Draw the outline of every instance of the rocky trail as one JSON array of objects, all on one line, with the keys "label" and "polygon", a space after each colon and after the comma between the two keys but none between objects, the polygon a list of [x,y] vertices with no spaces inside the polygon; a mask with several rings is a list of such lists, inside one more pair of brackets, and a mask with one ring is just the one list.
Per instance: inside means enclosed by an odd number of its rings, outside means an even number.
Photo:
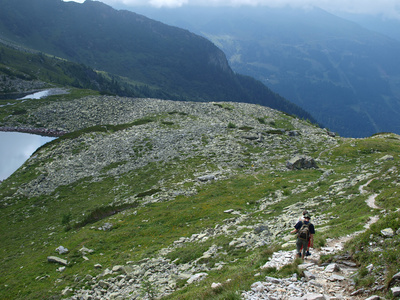
[{"label": "rocky trail", "polygon": [[[276,300],[280,299],[297,300],[340,300],[361,299],[376,300],[381,298],[378,296],[371,296],[367,298],[363,294],[364,290],[356,290],[352,278],[358,270],[356,263],[352,261],[350,256],[345,254],[339,254],[343,249],[345,243],[355,236],[363,232],[369,228],[371,224],[375,223],[379,218],[375,215],[366,223],[363,230],[343,237],[327,240],[325,246],[320,249],[310,249],[311,256],[307,257],[299,267],[304,273],[304,278],[298,278],[296,274],[289,278],[280,279],[267,276],[264,281],[258,281],[253,284],[250,291],[246,291],[242,293],[242,298],[248,300]],[[296,255],[296,250],[275,252],[267,263],[262,268],[274,267],[279,269],[288,264],[292,263]],[[321,255],[337,254],[336,263],[328,263],[319,265]],[[375,200],[378,194],[372,194],[366,201],[367,205],[375,210],[380,208],[375,204]],[[367,193],[364,189],[373,180],[373,178],[359,188],[360,193]]]}]

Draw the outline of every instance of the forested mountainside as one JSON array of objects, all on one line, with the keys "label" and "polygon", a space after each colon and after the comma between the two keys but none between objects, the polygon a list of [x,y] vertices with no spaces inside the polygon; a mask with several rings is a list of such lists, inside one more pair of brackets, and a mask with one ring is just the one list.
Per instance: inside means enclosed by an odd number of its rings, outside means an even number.
[{"label": "forested mountainside", "polygon": [[104,94],[113,94],[121,96],[161,98],[169,95],[158,89],[153,89],[146,85],[138,83],[123,77],[115,75],[102,71],[97,71],[82,64],[75,63],[40,52],[25,48],[18,45],[0,41],[0,99],[15,98],[21,95],[46,88],[63,87],[70,87],[81,88],[99,91]]},{"label": "forested mountainside", "polygon": [[314,120],[309,113],[273,92],[260,82],[253,78],[233,73],[223,52],[212,43],[204,38],[182,29],[166,25],[129,11],[118,11],[100,2],[94,1],[87,1],[82,4],[57,0],[0,0],[0,37],[29,48],[85,65],[91,68],[127,78],[134,84],[150,89],[158,98],[195,101],[237,101],[261,104],[307,119]]},{"label": "forested mountainside", "polygon": [[[0,184],[0,275],[1,297],[5,299],[89,299],[112,298],[147,299],[161,296],[165,299],[239,299],[259,293],[275,293],[300,297],[305,290],[323,293],[324,298],[363,299],[369,296],[390,297],[399,290],[399,212],[398,207],[400,137],[394,134],[382,134],[362,139],[339,138],[310,123],[266,107],[252,104],[228,102],[187,102],[107,96],[71,88],[68,94],[50,96],[39,100],[1,100],[0,125],[17,128],[42,126],[47,129],[64,130],[64,135],[38,149],[24,165]],[[289,234],[304,209],[309,211],[316,228],[315,244],[310,259],[304,263],[294,259],[295,237]],[[334,238],[349,238],[354,237],[340,252],[317,256]],[[313,284],[316,270],[321,274],[327,264],[331,264],[330,289]],[[277,253],[281,258],[279,267],[272,264]],[[342,272],[350,266],[352,275],[345,278]],[[298,289],[287,287],[287,281]]]},{"label": "forested mountainside", "polygon": [[398,87],[400,78],[400,41],[388,37],[366,29],[357,24],[335,16],[320,9],[271,8],[260,6],[244,6],[239,8],[225,7],[186,7],[162,9],[136,6],[129,8],[157,20],[191,30],[208,38],[224,51],[233,70],[253,77],[261,81],[270,88],[309,112],[321,123],[331,130],[348,137],[365,137],[380,132],[391,132],[400,133],[400,91]]}]

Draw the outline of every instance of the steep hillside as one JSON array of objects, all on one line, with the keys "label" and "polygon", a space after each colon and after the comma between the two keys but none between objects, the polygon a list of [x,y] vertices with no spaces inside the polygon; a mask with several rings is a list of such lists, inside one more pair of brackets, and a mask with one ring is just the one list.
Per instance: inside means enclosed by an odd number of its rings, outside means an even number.
[{"label": "steep hillside", "polygon": [[19,48],[17,46],[5,45],[0,40],[0,99],[17,98],[27,93],[32,93],[32,91],[53,87],[66,87],[85,88],[100,91],[103,93],[111,93],[123,96],[136,96],[147,97],[161,95],[159,91],[135,85],[119,77],[103,72],[97,72],[90,68],[81,64],[77,64],[41,53],[34,52]]},{"label": "steep hillside", "polygon": [[[53,96],[45,99],[20,103],[18,108],[29,110],[29,115],[1,116],[3,124],[8,122],[14,126],[34,126],[39,120],[44,127],[70,132],[38,149],[24,165],[0,185],[0,269],[1,298],[23,299],[54,298],[85,299],[112,298],[147,299],[162,295],[169,299],[239,299],[242,291],[249,290],[252,283],[266,277],[292,277],[293,273],[304,275],[295,262],[280,270],[273,268],[262,268],[274,251],[281,249],[294,250],[294,238],[289,232],[304,209],[310,210],[317,232],[315,246],[319,248],[325,245],[327,238],[339,237],[361,230],[371,217],[376,215],[380,220],[360,238],[347,255],[363,270],[355,278],[357,286],[348,286],[350,290],[366,287],[361,294],[366,297],[375,286],[374,293],[388,294],[389,281],[399,269],[399,208],[398,192],[400,137],[394,134],[385,134],[363,139],[349,139],[330,136],[329,132],[311,124],[266,107],[251,104],[228,102],[183,102],[90,95],[80,98],[75,90],[71,95]],[[371,194],[376,194],[376,203],[381,209],[371,209],[365,202]],[[395,233],[390,238],[383,236],[379,230],[390,227]],[[213,282],[222,284],[216,289],[210,287]],[[322,261],[330,261],[336,258],[326,257]]]},{"label": "steep hillside", "polygon": [[189,6],[175,9],[165,9],[138,7],[129,8],[152,18],[193,31],[208,38],[224,51],[233,70],[256,78],[278,93],[311,113],[318,121],[331,130],[348,137],[365,137],[378,132],[391,132],[400,133],[400,90],[398,89],[400,77],[400,42],[372,31],[316,8],[307,10],[286,8],[271,8],[260,6],[245,6],[238,8],[219,7],[207,8]]},{"label": "steep hillside", "polygon": [[255,103],[278,109],[305,119],[314,120],[307,112],[273,92],[260,82],[248,77],[235,74],[231,69],[223,52],[212,43],[204,38],[182,29],[166,25],[129,11],[118,11],[100,2],[94,1],[86,1],[82,4],[57,0],[0,0],[0,37],[46,53],[67,59],[73,62],[81,63],[95,69],[126,77],[138,84],[146,85],[149,89],[163,91],[157,97],[166,99],[200,101],[235,101]]},{"label": "steep hillside", "polygon": [[27,49],[15,44],[6,43],[5,41],[0,41],[0,99],[14,99],[27,93],[52,87],[67,87],[84,88],[98,91],[104,94],[113,94],[121,96],[140,97],[168,97],[168,94],[159,89],[150,87],[147,85],[138,83],[129,79],[102,71],[96,71],[84,65],[71,62],[64,59],[57,58],[44,53]]}]

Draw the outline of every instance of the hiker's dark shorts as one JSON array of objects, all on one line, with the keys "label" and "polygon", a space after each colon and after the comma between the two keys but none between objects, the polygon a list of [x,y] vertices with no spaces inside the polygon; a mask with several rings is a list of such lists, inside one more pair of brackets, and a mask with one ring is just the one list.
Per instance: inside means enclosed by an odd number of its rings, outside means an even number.
[{"label": "hiker's dark shorts", "polygon": [[[296,247],[297,245],[297,251],[298,255],[300,253],[303,255],[301,256],[305,256],[306,250],[307,252],[308,244],[308,240],[304,240],[304,239],[297,238]],[[303,252],[300,252],[301,251]]]}]

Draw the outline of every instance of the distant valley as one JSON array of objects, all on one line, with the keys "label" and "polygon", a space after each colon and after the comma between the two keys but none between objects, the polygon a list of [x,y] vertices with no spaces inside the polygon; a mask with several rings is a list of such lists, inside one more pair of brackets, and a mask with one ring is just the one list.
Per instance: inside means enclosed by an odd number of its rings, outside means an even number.
[{"label": "distant valley", "polygon": [[162,9],[133,7],[132,9],[152,18],[193,31],[208,38],[224,51],[234,71],[251,76],[261,81],[270,88],[309,112],[321,123],[344,136],[355,137],[364,137],[379,132],[400,132],[400,56],[400,41],[388,37],[366,29],[357,24],[335,16],[319,9],[306,10],[296,9],[274,9],[265,7],[217,8],[186,7],[173,9]]}]

